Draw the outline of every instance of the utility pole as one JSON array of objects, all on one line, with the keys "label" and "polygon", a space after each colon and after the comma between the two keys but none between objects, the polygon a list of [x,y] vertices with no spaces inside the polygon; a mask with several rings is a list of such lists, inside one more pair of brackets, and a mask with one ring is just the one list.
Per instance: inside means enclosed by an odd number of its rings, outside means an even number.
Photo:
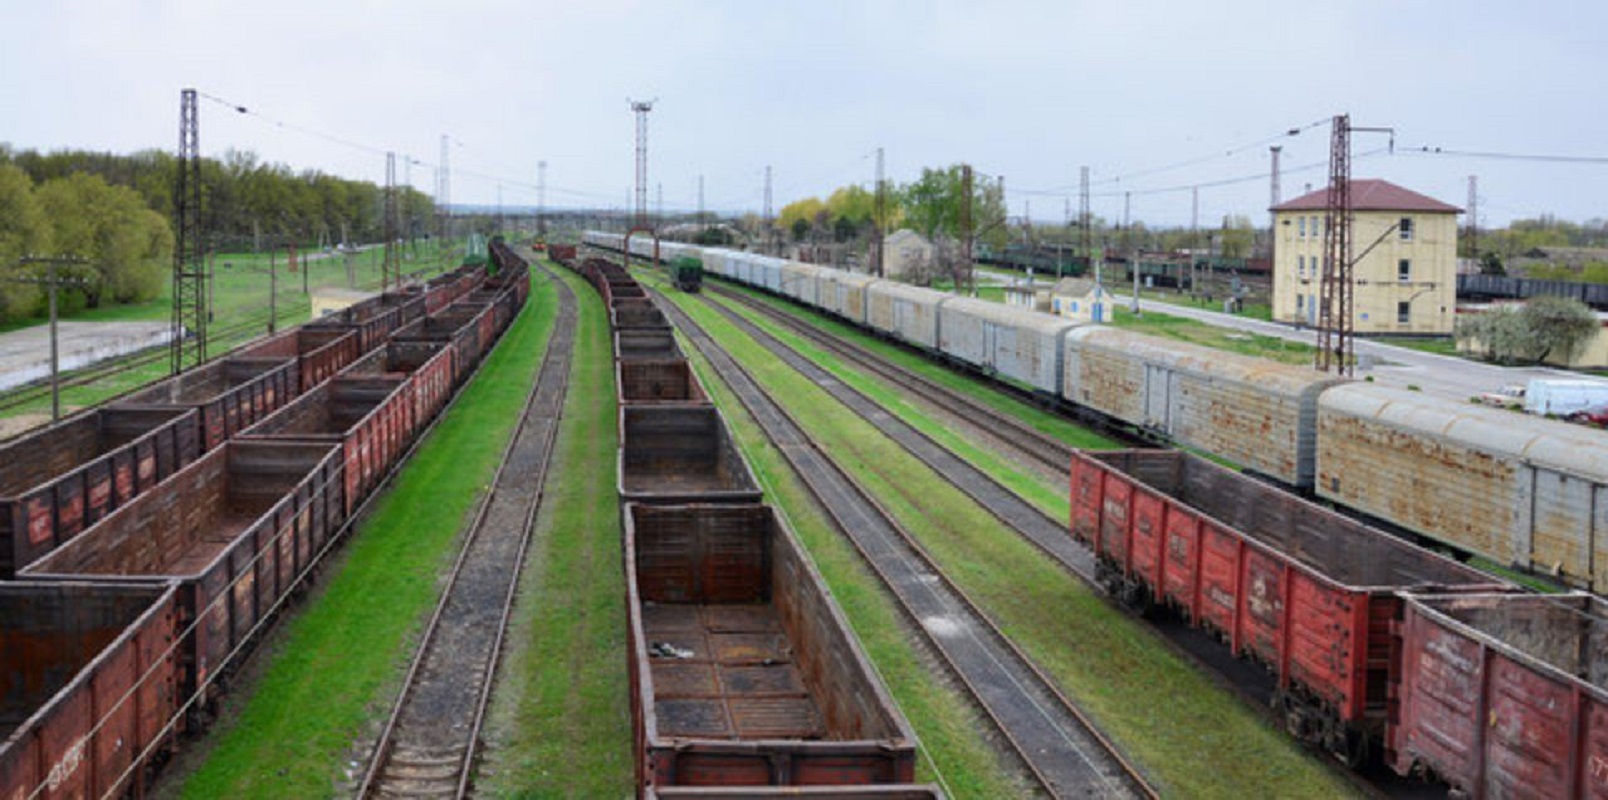
[{"label": "utility pole", "polygon": [[701,173],[698,177],[698,200],[697,219],[700,226],[703,224],[705,210],[704,177]]},{"label": "utility pole", "polygon": [[495,230],[497,234],[501,234],[503,230],[504,226],[503,189],[501,182],[496,184],[496,211]]},{"label": "utility pole", "polygon": [[764,172],[763,208],[762,219],[767,248],[772,244],[773,235],[772,204],[772,167],[766,164]]},{"label": "utility pole", "polygon": [[1271,255],[1276,248],[1275,214],[1270,210],[1281,202],[1280,172],[1280,159],[1282,146],[1273,144],[1270,148],[1271,162],[1270,208],[1269,215],[1270,224],[1269,231],[1269,254]]},{"label": "utility pole", "polygon": [[537,236],[539,241],[545,243],[546,239],[546,219],[545,196],[547,163],[544,159],[538,162],[538,191]]},{"label": "utility pole", "polygon": [[[961,191],[962,195],[959,212],[959,221],[962,238],[961,243],[961,268],[969,269],[973,256],[973,173],[971,165],[963,163],[961,177]],[[957,270],[954,276],[956,290],[960,288],[962,274]]]},{"label": "utility pole", "polygon": [[648,116],[657,100],[640,101],[628,100],[632,110],[636,115],[636,167],[634,199],[635,203],[634,226],[648,226],[647,205],[648,147],[647,143],[648,127]]},{"label": "utility pole", "polygon": [[656,183],[655,228],[664,224],[664,210],[663,189],[662,182]]},{"label": "utility pole", "polygon": [[878,147],[876,151],[876,178],[873,229],[874,240],[873,247],[873,262],[871,274],[877,277],[882,277],[885,269],[884,250],[887,233],[885,229],[887,210],[887,195],[884,168],[884,148]]},{"label": "utility pole", "polygon": [[389,291],[392,286],[400,287],[401,279],[400,253],[396,243],[398,236],[397,217],[398,213],[396,175],[396,161],[394,152],[386,152],[386,179],[384,199],[384,212],[383,229],[385,237],[384,248],[384,261],[382,265],[382,291]]},{"label": "utility pole", "polygon": [[1190,294],[1192,298],[1197,294],[1196,278],[1199,237],[1199,226],[1198,222],[1199,210],[1199,186],[1194,186],[1191,190],[1192,205],[1191,218],[1190,255],[1189,259],[1190,273]]},{"label": "utility pole", "polygon": [[[1089,182],[1090,174],[1089,167],[1084,166],[1080,168],[1079,201],[1080,249],[1089,269],[1095,269],[1091,236],[1090,189]],[[1098,273],[1096,277],[1098,284]]]},{"label": "utility pole", "polygon": [[1472,175],[1468,176],[1468,190],[1467,213],[1469,237],[1469,251],[1471,259],[1475,261],[1478,269],[1479,252],[1478,247],[1478,205],[1477,176]]},{"label": "utility pole", "polygon": [[76,266],[88,264],[86,259],[67,256],[46,257],[36,256],[25,256],[18,262],[19,266],[43,265],[47,268],[44,278],[8,278],[6,282],[17,283],[42,284],[47,288],[49,321],[51,406],[53,423],[60,420],[59,353],[58,322],[58,289],[62,287],[87,287],[91,281],[80,277],[58,277],[57,266]]},{"label": "utility pole", "polygon": [[[181,94],[181,125],[174,198],[176,236],[172,277],[172,316],[170,350],[170,366],[172,374],[179,374],[189,366],[198,366],[206,360],[207,318],[205,252],[201,199],[201,162],[199,154],[197,93],[195,89],[184,89]],[[186,330],[193,332],[193,350],[186,355]]]}]

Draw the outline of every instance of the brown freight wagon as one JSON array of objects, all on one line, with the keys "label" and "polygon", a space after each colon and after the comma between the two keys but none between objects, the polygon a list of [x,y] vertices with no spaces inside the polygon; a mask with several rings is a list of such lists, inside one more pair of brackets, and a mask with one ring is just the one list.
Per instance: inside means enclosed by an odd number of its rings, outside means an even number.
[{"label": "brown freight wagon", "polygon": [[391,341],[407,343],[437,343],[451,348],[452,354],[454,385],[461,385],[473,371],[478,360],[479,340],[479,329],[475,320],[443,310],[440,314],[429,316],[397,332]]},{"label": "brown freight wagon", "polygon": [[240,434],[238,441],[297,441],[340,445],[344,464],[345,511],[348,518],[400,458],[418,425],[411,383],[405,378],[368,377],[341,375],[320,386]]},{"label": "brown freight wagon", "polygon": [[661,360],[686,358],[677,344],[671,329],[619,329],[614,333],[616,358],[623,360]]},{"label": "brown freight wagon", "polygon": [[483,277],[483,270],[477,267],[465,267],[430,280],[426,291],[424,311],[426,315],[432,315],[456,302],[462,297],[479,286]]},{"label": "brown freight wagon", "polygon": [[355,377],[386,377],[405,378],[411,383],[414,402],[414,427],[415,433],[429,422],[450,400],[453,392],[453,365],[452,350],[448,344],[440,342],[394,340],[344,369],[341,375]]},{"label": "brown freight wagon", "polygon": [[1371,741],[1382,742],[1392,699],[1388,690],[1395,619],[1400,616],[1400,589],[1433,587],[1464,591],[1505,587],[1497,579],[1192,454],[1172,449],[1074,453],[1071,472],[1072,535],[1097,553],[1100,578],[1116,595],[1143,605],[1154,602],[1176,609],[1188,620],[1221,634],[1234,653],[1266,663],[1278,679],[1277,700],[1292,734],[1320,744],[1351,764],[1362,760]]},{"label": "brown freight wagon", "polygon": [[16,572],[197,458],[202,453],[197,410],[179,408],[102,408],[89,410],[0,446],[0,579],[10,579]]},{"label": "brown freight wagon", "polygon": [[618,456],[619,494],[623,501],[663,503],[720,502],[752,503],[760,500],[762,492],[731,437],[723,416],[713,405],[679,405],[622,406],[619,410],[620,447]]},{"label": "brown freight wagon", "polygon": [[173,731],[166,727],[180,711],[175,682],[178,661],[172,644],[178,632],[177,590],[172,584],[0,583],[0,798],[115,797],[142,787],[145,763],[164,751]]},{"label": "brown freight wagon", "polygon": [[877,784],[879,785],[837,786],[739,787],[735,786],[713,787],[690,787],[680,786],[651,788],[645,794],[646,800],[777,800],[783,798],[794,798],[802,800],[942,800],[945,796],[936,786],[924,784]]},{"label": "brown freight wagon", "polygon": [[74,582],[127,582],[132,579],[178,583],[181,628],[200,620],[181,644],[180,697],[207,697],[210,684],[315,562],[345,521],[342,464],[338,449],[326,444],[229,441],[19,573],[20,578]]},{"label": "brown freight wagon", "polygon": [[616,360],[618,404],[684,403],[706,404],[708,399],[689,363],[684,359],[666,359],[662,360]]},{"label": "brown freight wagon", "polygon": [[871,669],[848,625],[791,532],[768,505],[647,506],[629,502],[624,506],[633,719],[640,784],[647,791],[682,785],[784,786],[910,783],[915,773],[915,737]]},{"label": "brown freight wagon", "polygon": [[1422,770],[1438,777],[1469,798],[1600,798],[1608,796],[1608,604],[1594,596],[1578,593],[1552,596],[1527,595],[1407,596],[1401,630],[1400,714],[1390,736],[1393,769],[1404,775]]},{"label": "brown freight wagon", "polygon": [[113,407],[197,408],[203,450],[211,450],[290,401],[300,393],[296,359],[272,358],[231,358],[214,361],[125,396],[115,403]]},{"label": "brown freight wagon", "polygon": [[239,357],[254,358],[293,358],[298,361],[299,391],[305,392],[332,376],[359,356],[359,341],[355,329],[331,328],[311,328],[302,326],[245,346],[234,354]]}]

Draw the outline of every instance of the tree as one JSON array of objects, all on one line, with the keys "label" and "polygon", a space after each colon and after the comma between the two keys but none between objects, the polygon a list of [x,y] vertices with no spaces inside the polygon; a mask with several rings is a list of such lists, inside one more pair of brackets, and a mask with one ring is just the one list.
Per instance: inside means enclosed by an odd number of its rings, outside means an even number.
[{"label": "tree", "polygon": [[814,223],[818,215],[826,211],[826,206],[819,198],[807,197],[788,204],[781,208],[776,223],[780,229],[793,231],[795,240],[802,240]]},{"label": "tree", "polygon": [[1254,239],[1254,229],[1248,217],[1241,215],[1224,216],[1220,242],[1220,255],[1226,258],[1244,258],[1248,256]]},{"label": "tree", "polygon": [[1489,275],[1504,276],[1507,274],[1500,255],[1493,251],[1486,251],[1479,256],[1479,269],[1481,274]]},{"label": "tree", "polygon": [[106,296],[117,302],[138,302],[158,295],[165,269],[172,257],[173,238],[166,221],[148,208],[133,189],[110,185],[96,175],[77,173],[49,181],[40,186],[35,195],[50,221],[54,249],[90,260],[96,279],[84,292],[87,306],[97,308]]},{"label": "tree", "polygon": [[1532,346],[1536,351],[1532,358],[1538,362],[1543,361],[1555,352],[1567,363],[1581,347],[1600,330],[1601,325],[1592,309],[1576,299],[1551,296],[1536,296],[1527,301],[1520,315],[1533,338]]},{"label": "tree", "polygon": [[[33,254],[46,254],[50,248],[50,230],[48,222],[34,195],[32,182],[20,168],[10,165],[0,165],[0,268],[9,274],[22,257]],[[35,285],[0,282],[0,319],[15,319],[31,313],[42,295]]]},{"label": "tree", "polygon": [[1454,337],[1460,342],[1477,343],[1486,359],[1508,364],[1518,361],[1543,361],[1555,352],[1566,362],[1601,328],[1595,313],[1584,304],[1570,298],[1539,296],[1530,299],[1522,308],[1504,305],[1480,314],[1459,316],[1454,329]]}]

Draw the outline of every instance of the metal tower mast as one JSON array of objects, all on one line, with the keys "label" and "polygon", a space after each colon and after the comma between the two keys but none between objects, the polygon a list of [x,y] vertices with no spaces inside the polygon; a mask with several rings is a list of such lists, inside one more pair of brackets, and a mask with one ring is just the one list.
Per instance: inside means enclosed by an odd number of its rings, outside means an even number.
[{"label": "metal tower mast", "polygon": [[1324,218],[1322,274],[1319,303],[1316,366],[1320,371],[1337,371],[1344,376],[1352,373],[1353,332],[1351,199],[1349,188],[1350,170],[1350,126],[1348,113],[1334,117],[1331,141],[1330,170]]},{"label": "metal tower mast", "polygon": [[170,347],[170,372],[176,374],[205,362],[207,350],[207,325],[205,253],[201,198],[201,163],[199,153],[197,91],[185,88],[181,94],[181,117],[179,150],[174,195],[176,237],[172,278],[172,321]]},{"label": "metal tower mast", "polygon": [[1478,209],[1477,176],[1470,175],[1468,179],[1468,189],[1467,212],[1470,257],[1477,262],[1479,258],[1478,243],[1478,226],[1479,222]]},{"label": "metal tower mast", "polygon": [[885,228],[887,208],[887,197],[884,167],[884,148],[878,147],[876,151],[876,179],[874,205],[873,231],[874,237],[872,274],[880,278],[884,272],[884,246],[886,234]]},{"label": "metal tower mast", "polygon": [[1090,202],[1089,167],[1084,166],[1080,168],[1079,203],[1080,248],[1084,257],[1091,268],[1094,264],[1092,249],[1092,239]]},{"label": "metal tower mast", "polygon": [[441,225],[440,238],[444,246],[450,239],[451,230],[450,225],[450,177],[448,136],[444,133],[441,137],[440,149],[439,184],[437,202],[438,212],[441,216]]},{"label": "metal tower mast", "polygon": [[634,205],[634,226],[646,226],[648,222],[647,195],[648,157],[647,141],[648,127],[648,115],[657,99],[645,101],[628,100],[632,110],[636,115],[636,149]]},{"label": "metal tower mast", "polygon": [[382,291],[389,291],[393,286],[399,287],[401,283],[400,251],[397,246],[398,232],[398,212],[396,177],[396,161],[394,152],[386,152],[386,180],[384,194],[384,210],[383,227],[385,239],[384,246],[384,259],[382,267]]}]

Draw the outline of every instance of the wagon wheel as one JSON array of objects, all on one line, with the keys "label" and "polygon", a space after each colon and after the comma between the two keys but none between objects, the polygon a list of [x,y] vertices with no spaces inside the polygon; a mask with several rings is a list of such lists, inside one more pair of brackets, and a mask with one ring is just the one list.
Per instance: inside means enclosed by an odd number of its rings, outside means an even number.
[{"label": "wagon wheel", "polygon": [[1338,748],[1331,748],[1338,760],[1346,767],[1354,770],[1358,769],[1367,762],[1370,750],[1367,736],[1354,731],[1348,730],[1344,732]]}]

